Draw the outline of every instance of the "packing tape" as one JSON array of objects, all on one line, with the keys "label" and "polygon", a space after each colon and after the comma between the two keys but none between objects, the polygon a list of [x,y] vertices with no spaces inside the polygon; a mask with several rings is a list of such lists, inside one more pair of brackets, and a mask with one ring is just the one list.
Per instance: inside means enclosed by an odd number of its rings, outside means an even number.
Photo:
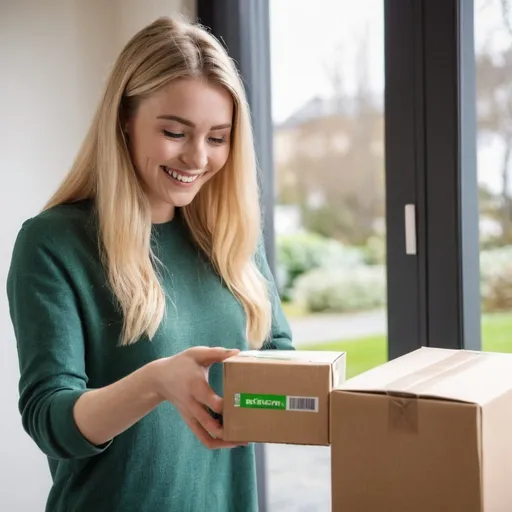
[{"label": "packing tape", "polygon": [[440,361],[436,362],[410,374],[392,381],[384,387],[384,391],[389,394],[408,394],[417,396],[427,394],[429,389],[434,381],[438,381],[457,374],[483,361],[489,355],[479,352],[465,351],[461,350]]},{"label": "packing tape", "polygon": [[480,352],[460,351],[442,360],[427,366],[418,371],[395,380],[385,386],[384,390],[389,397],[388,416],[388,428],[392,430],[416,434],[418,430],[419,402],[417,398],[421,396],[428,396],[433,383],[457,374],[482,361],[489,356]]},{"label": "packing tape", "polygon": [[406,398],[394,396],[390,398],[389,403],[388,426],[389,430],[396,430],[408,433],[415,434],[418,432],[418,401],[414,398]]}]

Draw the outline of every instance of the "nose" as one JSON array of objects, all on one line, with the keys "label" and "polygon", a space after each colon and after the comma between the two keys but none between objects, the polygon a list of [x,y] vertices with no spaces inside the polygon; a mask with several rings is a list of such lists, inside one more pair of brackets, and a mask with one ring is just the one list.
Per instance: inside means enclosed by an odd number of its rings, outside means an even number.
[{"label": "nose", "polygon": [[192,142],[192,141],[184,147],[184,150],[181,156],[182,161],[187,165],[190,170],[202,170],[206,168],[208,161],[208,157],[206,148],[204,143],[200,142]]}]

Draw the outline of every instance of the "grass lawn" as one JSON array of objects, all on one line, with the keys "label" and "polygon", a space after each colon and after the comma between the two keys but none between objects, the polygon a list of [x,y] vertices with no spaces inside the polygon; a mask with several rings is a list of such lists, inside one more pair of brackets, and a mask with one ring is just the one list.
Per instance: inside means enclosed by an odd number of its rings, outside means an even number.
[{"label": "grass lawn", "polygon": [[[343,351],[347,352],[347,377],[349,378],[383,363],[387,361],[387,336],[372,336],[350,340],[344,340],[312,345],[311,347],[301,346],[301,349]],[[482,315],[482,347],[483,351],[500,352],[512,352],[512,313],[501,313],[497,314]]]},{"label": "grass lawn", "polygon": [[287,318],[291,319],[292,318],[299,318],[307,315],[308,314],[300,305],[293,303],[287,302],[283,302],[282,305],[283,310]]}]

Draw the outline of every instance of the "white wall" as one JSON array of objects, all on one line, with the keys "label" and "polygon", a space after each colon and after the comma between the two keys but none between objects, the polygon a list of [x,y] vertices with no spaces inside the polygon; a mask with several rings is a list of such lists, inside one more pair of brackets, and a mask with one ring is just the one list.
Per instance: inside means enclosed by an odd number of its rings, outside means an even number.
[{"label": "white wall", "polygon": [[17,406],[19,376],[15,341],[9,316],[5,288],[5,282],[14,241],[22,222],[39,211],[65,174],[70,165],[90,122],[105,78],[116,54],[133,33],[159,16],[179,12],[189,17],[195,14],[195,0],[0,0],[0,7],[0,174],[0,277],[2,289],[0,296],[0,511],[34,512],[43,510],[50,483],[46,460],[22,429]]}]

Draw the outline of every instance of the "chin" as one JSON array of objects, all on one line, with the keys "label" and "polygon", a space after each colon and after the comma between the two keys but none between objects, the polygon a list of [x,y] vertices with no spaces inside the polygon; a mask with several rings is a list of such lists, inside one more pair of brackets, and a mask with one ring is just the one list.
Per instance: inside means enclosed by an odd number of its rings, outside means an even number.
[{"label": "chin", "polygon": [[172,196],[168,203],[173,205],[174,207],[178,208],[185,207],[191,204],[195,198],[197,194],[197,192],[193,193],[185,194],[177,194]]}]

